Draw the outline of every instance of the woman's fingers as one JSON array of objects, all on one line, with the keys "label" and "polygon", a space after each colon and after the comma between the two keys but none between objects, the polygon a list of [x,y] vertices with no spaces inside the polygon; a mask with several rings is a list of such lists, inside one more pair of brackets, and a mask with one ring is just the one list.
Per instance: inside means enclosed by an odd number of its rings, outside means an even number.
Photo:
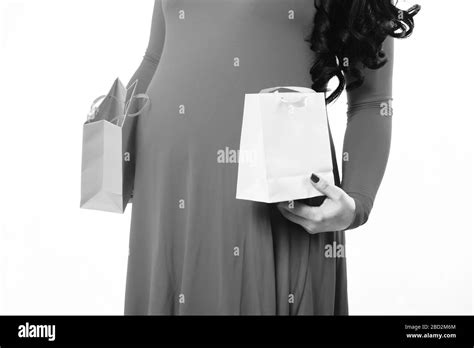
[{"label": "woman's fingers", "polygon": [[285,203],[279,203],[277,206],[281,213],[284,217],[292,222],[297,224],[301,226],[306,230],[311,233],[313,233],[312,228],[312,222],[305,218],[292,213],[293,212],[286,207],[285,208]]},{"label": "woman's fingers", "polygon": [[307,220],[311,222],[318,222],[322,221],[323,215],[322,208],[310,206],[296,201],[292,201],[289,203],[279,203],[279,206],[292,214]]},{"label": "woman's fingers", "polygon": [[338,200],[342,197],[343,193],[342,189],[336,186],[329,183],[325,180],[321,178],[319,178],[316,174],[312,174],[311,177],[311,182],[316,189],[321,192],[329,198],[334,200]]},{"label": "woman's fingers", "polygon": [[313,174],[311,177],[311,182],[317,190],[328,197],[320,206],[316,207],[307,205],[296,201],[282,202],[278,204],[278,208],[284,217],[293,222],[300,225],[311,234],[322,232],[339,230],[343,224],[347,225],[349,218],[353,215],[354,207],[348,205],[352,202],[346,201],[345,196],[349,197],[342,189]]},{"label": "woman's fingers", "polygon": [[321,207],[317,207],[309,206],[305,204],[298,202],[291,201],[290,203],[283,202],[278,204],[278,207],[283,216],[289,220],[302,226],[306,230],[310,233],[315,233],[320,232],[324,225],[324,209]]}]

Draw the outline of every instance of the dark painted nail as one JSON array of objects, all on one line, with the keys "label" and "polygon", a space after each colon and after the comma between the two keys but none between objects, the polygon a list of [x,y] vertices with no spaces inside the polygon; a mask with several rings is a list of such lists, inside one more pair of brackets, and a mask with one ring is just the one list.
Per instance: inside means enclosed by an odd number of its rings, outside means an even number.
[{"label": "dark painted nail", "polygon": [[316,174],[312,174],[311,176],[311,180],[315,183],[318,183],[320,179],[319,178]]}]

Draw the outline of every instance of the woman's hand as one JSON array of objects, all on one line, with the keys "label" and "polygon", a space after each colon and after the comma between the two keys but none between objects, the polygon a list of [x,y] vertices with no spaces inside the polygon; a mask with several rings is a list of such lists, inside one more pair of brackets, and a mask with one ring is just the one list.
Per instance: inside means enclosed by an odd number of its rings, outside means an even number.
[{"label": "woman's hand", "polygon": [[315,188],[327,196],[323,203],[318,207],[309,206],[295,201],[278,203],[278,207],[283,216],[293,222],[302,226],[305,230],[311,234],[323,232],[343,230],[350,226],[355,216],[355,202],[353,198],[348,195],[345,191],[338,187],[329,183],[313,174],[310,179]]}]

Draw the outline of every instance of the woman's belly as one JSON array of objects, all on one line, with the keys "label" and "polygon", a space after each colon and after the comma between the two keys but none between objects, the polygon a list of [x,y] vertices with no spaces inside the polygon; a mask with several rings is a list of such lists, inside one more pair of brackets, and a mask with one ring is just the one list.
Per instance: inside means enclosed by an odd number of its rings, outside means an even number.
[{"label": "woman's belly", "polygon": [[[310,0],[163,0],[163,7],[166,24],[166,37],[160,61],[147,91],[151,101],[151,107],[139,118],[137,140],[137,172],[147,168],[156,171],[156,180],[162,180],[163,185],[179,178],[191,185],[191,181],[203,189],[213,189],[217,185],[222,185],[222,197],[215,199],[235,202],[235,188],[237,177],[237,165],[234,155],[239,148],[245,93],[257,93],[262,89],[274,86],[311,86],[310,70],[314,54],[305,40],[311,31],[315,4]],[[159,173],[164,170],[173,174],[166,181]]]},{"label": "woman's belly", "polygon": [[163,7],[166,24],[166,37],[160,61],[147,92],[151,99],[152,106],[142,125],[152,137],[167,144],[193,140],[193,145],[198,147],[221,146],[237,147],[239,142],[245,93],[258,93],[261,89],[274,86],[311,86],[310,70],[314,54],[305,40],[311,32],[314,9],[314,0],[163,0]]}]

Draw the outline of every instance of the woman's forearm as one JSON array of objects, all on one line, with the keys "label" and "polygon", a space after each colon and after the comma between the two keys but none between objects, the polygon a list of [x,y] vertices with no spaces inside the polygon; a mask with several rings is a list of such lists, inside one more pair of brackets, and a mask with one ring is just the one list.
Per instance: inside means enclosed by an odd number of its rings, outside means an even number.
[{"label": "woman's forearm", "polygon": [[136,89],[134,93],[145,93],[151,81],[159,63],[159,60],[148,55],[146,53],[143,57],[141,62],[139,66],[128,82],[127,87],[129,87],[136,80],[138,80]]},{"label": "woman's forearm", "polygon": [[391,139],[392,119],[391,115],[385,116],[385,107],[389,107],[389,100],[380,99],[372,102],[356,106],[348,110],[348,118],[343,147],[342,170],[343,174],[342,187],[356,202],[356,212],[354,220],[348,229],[353,229],[365,223],[369,216],[379,187],[382,181],[389,155]]},{"label": "woman's forearm", "polygon": [[393,37],[388,37],[382,46],[389,61],[381,68],[376,70],[366,69],[365,81],[360,87],[347,92],[348,101],[347,124],[343,147],[342,170],[342,189],[353,198],[356,204],[355,218],[347,229],[353,229],[363,224],[367,221],[374,203],[376,195],[383,178],[389,155],[391,139],[392,125],[392,81],[394,61],[394,41]]}]

